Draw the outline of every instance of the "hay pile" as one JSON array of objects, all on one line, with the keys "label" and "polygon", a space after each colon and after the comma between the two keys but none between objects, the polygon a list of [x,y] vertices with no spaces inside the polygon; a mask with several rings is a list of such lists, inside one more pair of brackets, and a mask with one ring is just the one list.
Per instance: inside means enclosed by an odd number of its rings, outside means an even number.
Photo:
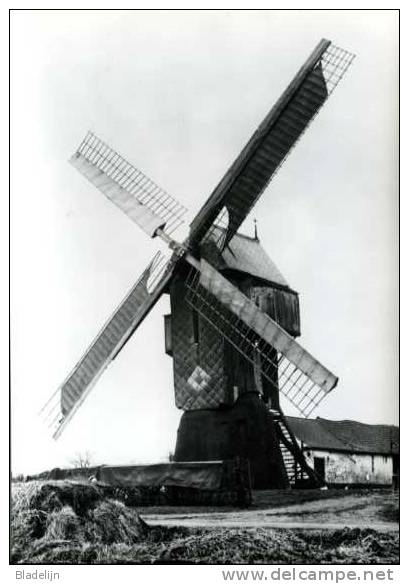
[{"label": "hay pile", "polygon": [[146,538],[150,529],[136,513],[119,501],[107,498],[104,488],[88,483],[68,481],[22,483],[13,491],[11,517],[12,547],[11,561],[15,563],[28,562],[50,563],[55,562],[90,562],[90,548],[93,544],[106,545],[117,543],[131,545]]},{"label": "hay pile", "polygon": [[69,481],[20,483],[14,487],[12,503],[12,563],[40,563],[47,564],[70,563],[80,564],[127,563],[160,563],[251,564],[255,563],[290,564],[350,563],[387,564],[399,562],[398,535],[394,533],[380,533],[373,530],[347,529],[317,532],[282,529],[227,529],[221,528],[201,529],[150,527],[140,518],[135,510],[112,498],[105,488],[94,484]]}]

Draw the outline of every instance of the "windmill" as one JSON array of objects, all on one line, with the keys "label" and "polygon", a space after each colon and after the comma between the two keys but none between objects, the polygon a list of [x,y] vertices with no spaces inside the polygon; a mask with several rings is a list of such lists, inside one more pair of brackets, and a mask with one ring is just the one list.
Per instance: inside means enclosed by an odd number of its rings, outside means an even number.
[{"label": "windmill", "polygon": [[279,396],[284,395],[303,416],[309,416],[323,399],[337,384],[338,379],[294,339],[300,334],[298,296],[279,275],[269,276],[274,266],[260,246],[257,233],[250,244],[237,231],[291,150],[328,98],[353,60],[354,55],[333,45],[330,41],[321,40],[207,200],[191,224],[188,238],[181,244],[173,238],[173,233],[183,221],[184,207],[94,134],[88,133],[70,160],[71,164],[150,236],[163,239],[172,251],[169,259],[160,253],[156,255],[62,384],[44,407],[56,438],[61,434],[106,368],[141,324],[164,292],[170,295],[171,314],[165,316],[166,351],[173,359],[175,400],[178,408],[184,410],[179,428],[175,454],[175,461],[218,460],[240,456],[249,459],[254,488],[283,487],[304,479],[318,485],[319,479],[306,463],[280,406]]}]

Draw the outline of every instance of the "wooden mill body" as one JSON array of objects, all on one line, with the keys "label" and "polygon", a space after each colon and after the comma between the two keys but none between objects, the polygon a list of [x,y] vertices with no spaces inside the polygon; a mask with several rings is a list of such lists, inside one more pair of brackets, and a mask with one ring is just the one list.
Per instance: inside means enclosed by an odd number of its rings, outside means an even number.
[{"label": "wooden mill body", "polygon": [[[181,272],[169,286],[171,314],[165,316],[165,335],[166,351],[173,359],[174,383],[176,406],[184,411],[179,427],[175,453],[175,461],[212,460],[230,459],[239,456],[248,459],[254,488],[278,488],[287,486],[288,482],[274,423],[269,411],[280,406],[278,389],[261,374],[262,363],[251,363],[236,349],[202,316],[192,309],[186,300],[186,274]],[[236,235],[228,248],[216,258],[218,269],[294,337],[300,334],[298,294],[292,290],[260,244],[259,239]]]}]

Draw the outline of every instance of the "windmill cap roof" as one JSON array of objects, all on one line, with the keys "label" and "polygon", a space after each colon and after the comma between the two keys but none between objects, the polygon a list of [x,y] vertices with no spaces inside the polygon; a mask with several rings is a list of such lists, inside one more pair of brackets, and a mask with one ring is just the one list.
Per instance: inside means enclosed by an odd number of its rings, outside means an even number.
[{"label": "windmill cap roof", "polygon": [[[222,252],[222,257],[225,263],[225,268],[243,272],[269,282],[279,285],[283,287],[290,288],[288,283],[276,265],[268,255],[258,240],[242,234],[237,233],[231,240],[228,247]],[[221,228],[215,228],[215,230],[223,231]]]},{"label": "windmill cap roof", "polygon": [[399,453],[399,427],[392,425],[373,425],[350,420],[333,421],[322,418],[309,419],[287,416],[287,420],[293,433],[300,440],[308,447],[312,449],[335,450],[347,452],[381,454]]}]

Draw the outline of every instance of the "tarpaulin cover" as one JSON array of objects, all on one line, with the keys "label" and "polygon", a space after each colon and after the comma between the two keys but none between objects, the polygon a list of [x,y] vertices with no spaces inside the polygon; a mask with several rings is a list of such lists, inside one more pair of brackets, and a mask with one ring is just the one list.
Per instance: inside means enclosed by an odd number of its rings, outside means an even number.
[{"label": "tarpaulin cover", "polygon": [[210,462],[194,462],[166,463],[150,465],[126,466],[102,466],[98,474],[98,479],[103,482],[113,485],[132,487],[163,486],[172,486],[193,488],[211,490],[216,490],[220,488],[222,479],[223,469],[223,465],[222,461],[212,461]]}]

